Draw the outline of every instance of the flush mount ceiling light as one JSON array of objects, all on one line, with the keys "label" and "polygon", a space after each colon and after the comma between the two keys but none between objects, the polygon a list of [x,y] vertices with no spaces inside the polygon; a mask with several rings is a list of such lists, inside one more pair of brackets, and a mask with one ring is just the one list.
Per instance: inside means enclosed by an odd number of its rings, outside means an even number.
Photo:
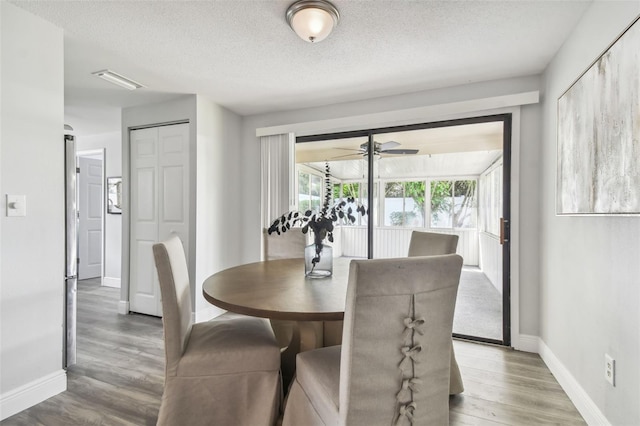
[{"label": "flush mount ceiling light", "polygon": [[332,4],[325,0],[299,0],[291,5],[287,10],[286,15],[287,21],[291,27],[299,37],[308,42],[313,43],[324,40],[338,23],[339,19],[339,12]]},{"label": "flush mount ceiling light", "polygon": [[107,69],[108,70],[103,70],[92,73],[94,75],[107,81],[125,88],[129,90],[133,90],[144,87],[144,86],[136,82],[116,73],[112,71]]}]

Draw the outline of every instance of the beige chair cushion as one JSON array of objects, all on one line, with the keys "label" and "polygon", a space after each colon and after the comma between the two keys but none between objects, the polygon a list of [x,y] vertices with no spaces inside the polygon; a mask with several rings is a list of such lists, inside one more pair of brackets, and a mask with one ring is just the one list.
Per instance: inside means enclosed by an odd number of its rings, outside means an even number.
[{"label": "beige chair cushion", "polygon": [[184,353],[178,364],[177,376],[208,376],[249,372],[256,371],[279,371],[279,349],[274,343],[274,338],[267,319],[249,317],[231,313],[226,313],[210,321],[194,324],[192,329],[190,338]]},{"label": "beige chair cushion", "polygon": [[315,350],[300,353],[297,357],[297,371],[296,380],[308,395],[312,395],[313,399],[310,401],[313,407],[325,424],[336,424],[338,420],[340,369],[341,346],[332,346]]}]

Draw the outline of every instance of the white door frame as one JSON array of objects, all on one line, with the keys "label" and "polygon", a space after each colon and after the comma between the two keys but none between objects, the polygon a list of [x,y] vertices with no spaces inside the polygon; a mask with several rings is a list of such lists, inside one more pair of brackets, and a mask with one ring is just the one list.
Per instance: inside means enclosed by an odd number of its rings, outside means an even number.
[{"label": "white door frame", "polygon": [[[96,156],[100,156],[102,161],[102,173],[101,180],[102,184],[101,195],[101,246],[101,262],[100,285],[104,286],[105,266],[105,251],[106,247],[105,240],[106,212],[105,205],[106,187],[106,151],[104,147],[100,149],[86,150],[76,151],[76,169],[78,166],[78,158],[88,156],[92,157]],[[79,197],[77,193],[75,197]]]}]

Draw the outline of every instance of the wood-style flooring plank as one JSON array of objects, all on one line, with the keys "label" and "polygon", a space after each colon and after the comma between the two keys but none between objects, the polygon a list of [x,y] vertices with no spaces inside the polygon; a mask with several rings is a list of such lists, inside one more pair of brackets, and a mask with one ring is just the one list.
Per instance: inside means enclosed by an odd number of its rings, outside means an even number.
[{"label": "wood-style flooring plank", "polygon": [[483,421],[517,425],[545,425],[549,424],[570,425],[582,425],[586,424],[556,380],[538,355],[516,351],[506,348],[481,345],[463,341],[454,341],[456,355],[464,382],[465,392],[450,399],[451,425],[479,424]]},{"label": "wood-style flooring plank", "polygon": [[[121,290],[100,286],[97,279],[78,283],[78,363],[67,370],[68,390],[1,422],[1,426],[152,425],[156,423],[164,382],[164,347],[162,337],[162,324],[159,318],[142,315],[120,315],[116,312]],[[538,355],[514,351],[510,349],[455,340],[454,344],[465,387],[465,393],[450,398],[450,425],[457,426],[537,425],[585,425],[582,418]]]}]

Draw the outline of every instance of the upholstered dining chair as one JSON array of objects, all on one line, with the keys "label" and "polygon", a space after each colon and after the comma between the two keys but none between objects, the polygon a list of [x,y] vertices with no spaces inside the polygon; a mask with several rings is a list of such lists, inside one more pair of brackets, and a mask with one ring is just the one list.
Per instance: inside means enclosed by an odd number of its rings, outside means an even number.
[{"label": "upholstered dining chair", "polygon": [[157,425],[273,425],[277,419],[282,390],[279,370],[280,366],[280,351],[268,322],[263,319],[227,313],[207,322],[193,324],[188,270],[182,243],[176,235],[152,247],[161,290],[166,363],[164,388]]},{"label": "upholstered dining chair", "polygon": [[427,256],[448,254],[452,254],[456,253],[459,236],[458,235],[446,234],[427,232],[413,231],[411,235],[410,243],[408,252],[408,256]]},{"label": "upholstered dining chair", "polygon": [[267,230],[264,230],[264,256],[265,260],[271,260],[293,258],[304,258],[304,250],[307,244],[307,235],[302,233],[300,229],[295,228],[279,235],[275,234],[268,234]]},{"label": "upholstered dining chair", "polygon": [[449,377],[452,322],[457,289],[462,265],[462,257],[454,255],[351,261],[347,294],[342,345],[323,348],[298,354],[296,378],[292,386],[284,413],[283,426],[314,425],[385,425],[404,424],[427,425],[447,425],[449,420]]},{"label": "upholstered dining chair", "polygon": [[[267,230],[264,230],[264,260],[272,260],[294,258],[304,258],[304,250],[306,246],[307,238],[306,234],[303,234],[300,229],[293,229],[280,235],[274,234],[268,234]],[[294,335],[297,331],[297,325],[295,321],[291,321],[274,319],[269,320],[281,350],[281,366],[285,388],[291,381],[295,371],[295,358],[300,348],[290,347]]]},{"label": "upholstered dining chair", "polygon": [[[294,258],[304,258],[304,251],[306,244],[306,235],[302,233],[299,229],[294,229],[279,235],[275,234],[268,234],[266,229],[264,233],[265,237],[264,242],[264,260],[272,260]],[[291,342],[295,322],[291,321],[271,319],[270,322],[281,350],[285,350]]]},{"label": "upholstered dining chair", "polygon": [[[417,256],[426,256],[450,254],[455,254],[457,250],[457,246],[459,238],[458,235],[435,233],[430,232],[412,231],[408,253],[408,257]],[[464,386],[460,371],[455,355],[455,351],[452,346],[451,358],[450,385],[450,394],[461,394],[464,390]]]}]

